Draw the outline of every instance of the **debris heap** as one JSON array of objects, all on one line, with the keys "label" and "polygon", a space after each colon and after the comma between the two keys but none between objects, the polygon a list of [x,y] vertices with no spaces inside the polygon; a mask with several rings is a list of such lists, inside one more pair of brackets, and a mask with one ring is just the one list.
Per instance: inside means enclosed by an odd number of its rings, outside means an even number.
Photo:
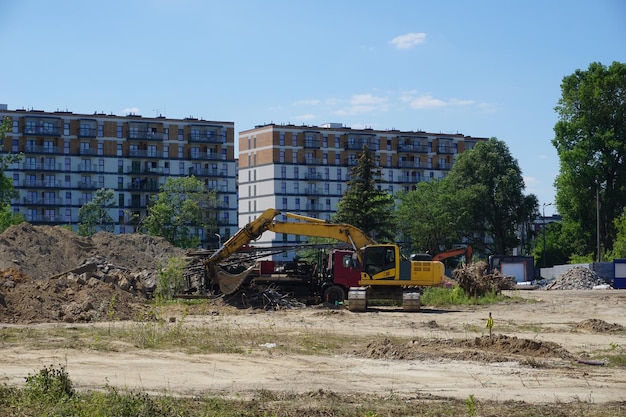
[{"label": "debris heap", "polygon": [[551,290],[574,290],[591,289],[596,286],[606,284],[606,282],[593,271],[585,267],[578,266],[570,269],[556,278],[556,279],[548,284],[544,289]]},{"label": "debris heap", "polygon": [[173,257],[184,256],[184,251],[174,247],[162,238],[138,234],[126,234],[116,235],[102,231],[91,237],[81,237],[72,231],[60,226],[33,226],[27,222],[7,228],[0,236],[0,323],[26,323],[56,321],[77,322],[100,320],[121,320],[132,319],[143,313],[146,298],[154,289],[159,268]]},{"label": "debris heap", "polygon": [[458,282],[460,287],[471,297],[479,297],[491,292],[498,294],[503,290],[515,288],[516,284],[514,277],[510,276],[503,276],[500,272],[496,271],[490,272],[488,263],[483,261],[465,264],[453,271],[453,278]]}]

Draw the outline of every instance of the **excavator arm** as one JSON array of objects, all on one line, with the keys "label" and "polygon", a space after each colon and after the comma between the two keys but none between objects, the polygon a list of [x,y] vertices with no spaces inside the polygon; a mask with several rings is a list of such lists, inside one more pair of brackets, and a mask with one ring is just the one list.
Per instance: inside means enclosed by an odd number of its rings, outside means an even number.
[{"label": "excavator arm", "polygon": [[360,261],[362,247],[378,243],[358,228],[347,224],[330,223],[323,220],[290,213],[286,213],[287,217],[299,220],[292,222],[279,222],[274,220],[281,212],[272,208],[266,210],[257,218],[241,229],[225,242],[223,246],[205,261],[205,267],[210,279],[217,284],[223,293],[230,294],[236,291],[245,280],[250,270],[246,270],[239,274],[230,274],[218,267],[218,263],[226,259],[252,241],[257,239],[266,231],[304,236],[330,238],[351,244]]}]

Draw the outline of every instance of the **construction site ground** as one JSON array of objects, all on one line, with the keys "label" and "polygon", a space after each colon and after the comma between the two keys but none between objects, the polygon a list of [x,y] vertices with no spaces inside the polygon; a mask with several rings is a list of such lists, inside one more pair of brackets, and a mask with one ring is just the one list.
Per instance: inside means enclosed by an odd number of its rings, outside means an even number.
[{"label": "construction site ground", "polygon": [[[184,349],[152,350],[123,345],[113,352],[71,347],[48,349],[42,340],[36,346],[1,342],[0,381],[15,384],[23,383],[26,375],[53,364],[64,364],[78,389],[102,389],[105,384],[155,393],[202,395],[213,393],[244,395],[261,389],[294,393],[322,390],[343,393],[367,393],[404,395],[426,394],[444,397],[488,399],[501,401],[516,400],[531,403],[566,402],[576,400],[598,402],[622,401],[626,387],[626,370],[623,366],[597,365],[596,360],[626,346],[625,292],[614,290],[571,290],[567,291],[524,291],[514,295],[533,302],[493,305],[488,307],[425,309],[418,313],[405,313],[394,307],[375,307],[364,313],[352,313],[346,310],[307,307],[282,311],[250,311],[218,306],[200,315],[186,314],[184,325],[243,330],[265,335],[265,342],[247,346],[244,353],[195,354]],[[293,354],[280,349],[293,335],[304,333],[327,339],[337,345],[332,354],[317,355],[315,351]],[[133,326],[132,320],[83,324],[49,323],[24,325],[4,324],[3,330],[16,326],[39,329],[84,326]],[[495,319],[492,338],[488,339],[485,324],[489,311]],[[183,320],[182,309],[173,308],[165,315]],[[591,359],[590,364],[581,364],[578,359]]]},{"label": "construction site ground", "polygon": [[[25,228],[0,235],[0,262],[4,268],[0,286],[0,383],[23,385],[26,376],[52,364],[65,366],[77,389],[103,389],[105,385],[157,394],[246,396],[262,390],[287,393],[335,392],[341,394],[366,394],[467,399],[522,402],[532,404],[584,401],[594,403],[623,402],[626,389],[626,365],[610,360],[626,356],[626,291],[606,289],[504,291],[510,301],[484,306],[423,307],[421,312],[404,312],[400,307],[374,306],[362,313],[352,313],[342,306],[306,306],[274,311],[237,307],[219,300],[155,307],[142,291],[146,284],[132,283],[155,272],[157,259],[178,254],[158,240],[149,240],[149,248],[162,247],[162,254],[150,253],[136,235],[131,246],[118,238],[78,239],[62,230],[32,230]],[[235,334],[239,348],[231,352],[209,353],[190,349],[181,338],[181,346],[150,348],[122,341],[102,349],[95,343],[84,343],[71,332],[82,335],[89,329],[138,331],[152,323],[146,317],[157,314],[163,331],[178,329],[184,337],[195,330],[209,341],[221,341],[227,333]],[[72,250],[63,256],[77,258],[104,255],[100,242],[108,249],[106,270],[140,267],[144,272],[133,272],[135,278],[113,279],[111,273],[99,276],[93,271],[79,275],[60,273],[74,268],[70,261],[55,265],[56,252],[72,241]],[[38,335],[37,340],[12,337],[21,329]],[[23,236],[33,233],[30,241],[39,240],[35,255]],[[491,338],[485,325],[490,311],[495,321]],[[63,235],[63,240],[50,239],[52,246],[44,248],[46,235]],[[12,244],[19,240],[23,246],[18,251]],[[136,265],[119,265],[127,258]],[[132,251],[141,252],[133,260]]]}]

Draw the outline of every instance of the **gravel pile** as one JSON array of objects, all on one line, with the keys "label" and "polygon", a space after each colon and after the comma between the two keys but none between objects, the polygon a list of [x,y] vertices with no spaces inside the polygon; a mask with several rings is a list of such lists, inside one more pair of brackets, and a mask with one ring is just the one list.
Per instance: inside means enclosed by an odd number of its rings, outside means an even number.
[{"label": "gravel pile", "polygon": [[544,288],[550,290],[576,290],[591,289],[596,286],[605,284],[607,283],[593,271],[584,267],[573,267],[558,277]]}]

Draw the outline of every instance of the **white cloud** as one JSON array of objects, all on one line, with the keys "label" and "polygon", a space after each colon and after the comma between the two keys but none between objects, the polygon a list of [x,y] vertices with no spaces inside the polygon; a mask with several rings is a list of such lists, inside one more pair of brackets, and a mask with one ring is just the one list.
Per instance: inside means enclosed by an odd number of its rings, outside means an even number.
[{"label": "white cloud", "polygon": [[139,115],[140,113],[140,109],[137,107],[128,107],[130,108],[126,108],[123,110],[123,114],[134,114]]},{"label": "white cloud", "polygon": [[314,114],[304,114],[296,116],[293,118],[296,120],[304,121],[305,120],[312,120],[316,118],[316,115]]},{"label": "white cloud", "polygon": [[388,103],[389,99],[385,97],[381,97],[370,94],[356,94],[351,97],[349,107],[337,110],[332,114],[341,115],[353,115],[376,111],[388,111],[389,107]]},{"label": "white cloud", "polygon": [[303,100],[300,100],[293,103],[293,105],[297,106],[302,105],[307,105],[314,106],[319,104],[320,102],[320,100],[316,99],[307,99]]},{"label": "white cloud", "polygon": [[388,42],[393,46],[398,49],[409,49],[417,45],[425,42],[426,37],[426,33],[420,32],[422,33],[409,33],[402,35],[396,37]]},{"label": "white cloud", "polygon": [[464,106],[473,105],[475,101],[471,100],[466,100],[462,99],[452,98],[449,102],[450,105],[459,106]]},{"label": "white cloud", "polygon": [[448,104],[446,102],[440,99],[435,98],[430,95],[423,95],[419,97],[414,97],[407,101],[412,109],[420,109],[437,108],[444,107]]}]

